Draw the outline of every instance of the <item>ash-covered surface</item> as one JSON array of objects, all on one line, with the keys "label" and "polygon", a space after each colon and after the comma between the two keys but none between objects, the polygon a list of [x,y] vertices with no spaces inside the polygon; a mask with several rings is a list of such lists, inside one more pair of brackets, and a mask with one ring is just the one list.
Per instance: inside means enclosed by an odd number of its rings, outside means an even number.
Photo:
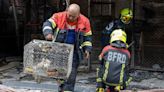
[{"label": "ash-covered surface", "polygon": [[154,78],[156,78],[160,80],[164,80],[164,73],[160,72],[156,72],[146,71],[140,70],[136,70],[132,72],[129,74],[133,77],[133,81],[137,82],[141,82],[143,80]]},{"label": "ash-covered surface", "polygon": [[[32,75],[27,75],[22,72],[19,72],[16,67],[12,69],[8,70],[0,74],[0,79],[1,77],[2,84],[7,86],[12,87],[18,90],[22,90],[17,92],[35,92],[34,90],[36,90],[36,92],[53,92],[57,92],[58,88],[58,85],[55,79],[52,78],[42,77],[42,79],[41,83],[36,83]],[[133,80],[130,84],[128,88],[128,89],[133,90],[153,89],[164,89],[164,81],[163,77],[162,79],[155,76],[162,76],[163,74],[164,73],[155,72],[151,72],[139,70],[135,70],[131,72],[130,75],[133,76]],[[96,88],[96,73],[97,72],[93,71],[91,72],[85,73],[87,72],[82,72],[78,73],[76,81],[75,90],[75,92],[95,92]]]},{"label": "ash-covered surface", "polygon": [[33,40],[24,46],[24,55],[23,59],[24,67],[24,72],[27,73],[42,76],[47,76],[59,78],[63,78],[67,77],[70,73],[71,69],[73,54],[73,45],[66,44],[54,42],[39,40]]},{"label": "ash-covered surface", "polygon": [[[16,63],[16,67],[13,67],[9,69],[2,71],[0,71],[0,80],[3,86],[4,85],[10,87],[11,87],[17,90],[16,92],[58,92],[58,84],[56,80],[56,79],[49,77],[42,77],[40,83],[37,83],[32,75],[30,74],[23,73],[23,65],[21,62],[20,65],[17,65]],[[130,70],[130,74],[133,78],[133,80],[130,84],[127,89],[132,90],[142,90],[149,89],[147,90],[154,89],[164,89],[164,73],[162,72],[157,72],[138,70],[132,70],[131,72]],[[75,88],[75,92],[95,92],[96,88],[96,71],[84,72],[79,71],[77,76]],[[153,68],[154,69],[162,69],[162,66],[160,67],[156,65],[154,65]],[[97,68],[93,66],[92,64],[92,68]],[[129,91],[124,91],[127,92]],[[163,91],[158,91],[161,92]],[[10,62],[12,62],[11,60]],[[93,70],[95,69],[91,69]],[[14,60],[15,62],[15,59]]]},{"label": "ash-covered surface", "polygon": [[[9,70],[3,71],[3,73],[0,73],[0,78],[2,85],[6,85],[5,86],[14,88],[16,91],[17,92],[58,92],[58,85],[60,84],[58,84],[56,79],[48,77],[42,77],[41,82],[39,83],[36,82],[34,78],[31,74],[26,74],[22,72],[22,69],[24,69],[20,67],[18,68],[13,68]],[[77,82],[75,86],[75,92],[95,92],[96,88],[95,81],[94,78],[95,80],[95,72],[90,72],[92,73],[79,73],[77,77]],[[90,81],[89,83],[82,82],[83,80]],[[92,82],[91,82],[90,79],[93,81],[95,82]]]},{"label": "ash-covered surface", "polygon": [[162,72],[149,71],[141,70],[133,70],[132,72],[131,70],[130,77],[131,75],[133,79],[128,88],[129,89],[135,89],[133,88],[140,89],[164,89],[164,73]]}]

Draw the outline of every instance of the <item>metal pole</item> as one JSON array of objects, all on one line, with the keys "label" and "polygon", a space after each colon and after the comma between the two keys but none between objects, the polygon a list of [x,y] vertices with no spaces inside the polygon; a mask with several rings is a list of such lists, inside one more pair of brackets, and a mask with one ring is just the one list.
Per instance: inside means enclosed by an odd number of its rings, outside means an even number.
[{"label": "metal pole", "polygon": [[18,52],[20,55],[20,41],[19,37],[20,37],[19,33],[18,20],[17,13],[16,13],[15,0],[14,1],[14,3],[12,5],[13,10],[13,14],[15,25],[15,31],[17,43],[16,41],[17,44]]},{"label": "metal pole", "polygon": [[[135,27],[134,25],[135,21],[134,23],[135,15],[135,0],[132,0],[132,4],[133,14],[133,18],[132,22],[133,26],[132,31],[132,39],[131,37],[132,41],[134,41],[134,31],[133,31]],[[134,68],[135,64],[134,65],[135,57],[135,47],[136,46],[132,45],[131,52],[131,57],[132,55],[131,62],[131,68]]]},{"label": "metal pole", "polygon": [[46,0],[44,0],[44,22],[46,19],[46,12],[47,14],[46,6],[47,2],[46,4]]},{"label": "metal pole", "polygon": [[90,13],[90,6],[91,8],[90,4],[90,0],[88,0],[88,18],[92,17],[91,16]]}]

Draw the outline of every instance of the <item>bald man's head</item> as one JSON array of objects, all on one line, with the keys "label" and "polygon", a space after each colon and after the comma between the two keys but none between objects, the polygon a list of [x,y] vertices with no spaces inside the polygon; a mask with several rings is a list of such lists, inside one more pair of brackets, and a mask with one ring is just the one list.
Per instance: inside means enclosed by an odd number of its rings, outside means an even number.
[{"label": "bald man's head", "polygon": [[72,4],[68,7],[67,12],[67,19],[69,22],[73,22],[76,21],[80,14],[80,6],[76,4]]}]

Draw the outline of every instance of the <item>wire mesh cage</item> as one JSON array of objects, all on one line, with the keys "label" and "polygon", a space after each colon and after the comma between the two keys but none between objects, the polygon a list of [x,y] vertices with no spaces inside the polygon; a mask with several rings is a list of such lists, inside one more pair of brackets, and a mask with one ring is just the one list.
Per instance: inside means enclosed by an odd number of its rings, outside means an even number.
[{"label": "wire mesh cage", "polygon": [[68,77],[71,71],[73,55],[74,46],[69,44],[54,42],[47,41],[41,40],[32,40],[31,42],[27,43],[24,47],[24,55],[23,59],[24,68],[24,72],[28,74],[32,74],[34,75],[47,77],[60,78],[64,79]]}]

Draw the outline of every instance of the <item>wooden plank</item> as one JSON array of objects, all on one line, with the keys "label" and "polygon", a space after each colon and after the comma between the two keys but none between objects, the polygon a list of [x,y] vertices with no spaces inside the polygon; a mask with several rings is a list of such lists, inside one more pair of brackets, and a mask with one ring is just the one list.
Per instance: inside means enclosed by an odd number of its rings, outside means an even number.
[{"label": "wooden plank", "polygon": [[0,67],[0,72],[6,70],[10,69],[14,67],[19,66],[20,62],[10,62],[10,63],[4,66]]}]

